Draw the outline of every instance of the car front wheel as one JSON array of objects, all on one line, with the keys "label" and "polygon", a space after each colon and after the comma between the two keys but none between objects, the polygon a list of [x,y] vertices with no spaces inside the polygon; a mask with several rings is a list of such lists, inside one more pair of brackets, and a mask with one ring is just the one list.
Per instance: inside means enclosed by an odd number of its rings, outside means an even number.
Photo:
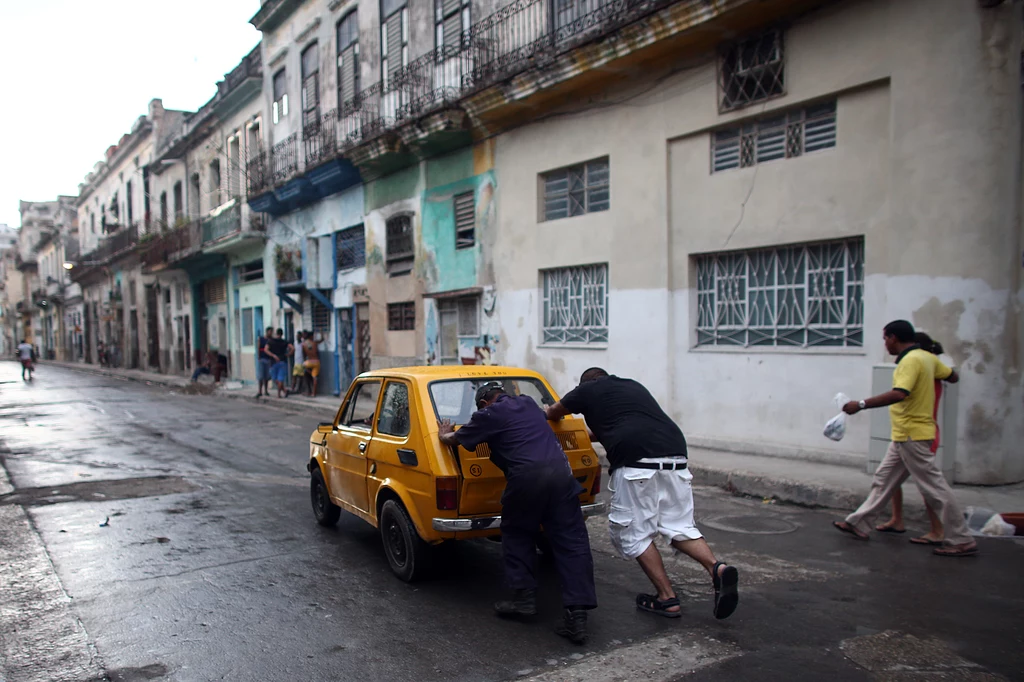
[{"label": "car front wheel", "polygon": [[393,571],[402,581],[411,582],[421,578],[427,569],[429,547],[419,536],[406,511],[397,500],[387,500],[382,506],[379,521],[379,526],[386,555]]},{"label": "car front wheel", "polygon": [[339,520],[341,509],[331,501],[320,469],[316,466],[311,473],[310,493],[313,511],[318,524],[327,527],[334,526]]}]

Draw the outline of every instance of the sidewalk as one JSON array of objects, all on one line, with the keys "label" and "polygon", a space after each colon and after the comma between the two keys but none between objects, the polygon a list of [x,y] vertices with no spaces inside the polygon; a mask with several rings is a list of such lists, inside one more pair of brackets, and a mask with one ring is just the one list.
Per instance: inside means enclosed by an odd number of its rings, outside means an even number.
[{"label": "sidewalk", "polygon": [[[40,367],[53,366],[96,375],[118,377],[137,382],[181,388],[185,388],[192,384],[189,377],[130,369],[102,367],[98,365],[52,361],[39,362]],[[333,395],[321,395],[311,398],[304,395],[292,395],[285,399],[279,399],[275,397],[260,399],[258,403],[293,412],[315,412],[326,418],[334,415],[340,405],[341,398]],[[237,399],[246,399],[250,402],[257,403],[252,385],[248,385],[236,380],[227,379],[216,391],[216,395]],[[205,375],[200,377],[200,381],[203,385],[212,383],[212,379]],[[276,396],[276,391],[272,389],[272,395]]]},{"label": "sidewalk", "polygon": [[[741,454],[689,447],[690,467],[695,484],[721,487],[736,493],[806,506],[852,511],[868,496],[872,477],[861,469],[810,461]],[[1024,511],[1024,483],[1006,486],[953,486],[963,507],[982,507],[999,513]],[[187,377],[134,370],[109,368],[86,364],[49,361],[42,366],[54,366],[101,375],[116,376],[136,381],[184,388],[191,383]],[[327,420],[338,410],[341,398],[329,395],[315,397],[291,396],[286,399],[264,398],[259,403],[294,412],[315,412]],[[910,521],[923,521],[925,517],[924,504],[911,481],[904,485],[905,517]],[[243,385],[239,382],[227,382],[227,386],[218,390],[217,395],[256,402],[251,385]],[[596,445],[601,461],[607,467],[603,449]]]}]

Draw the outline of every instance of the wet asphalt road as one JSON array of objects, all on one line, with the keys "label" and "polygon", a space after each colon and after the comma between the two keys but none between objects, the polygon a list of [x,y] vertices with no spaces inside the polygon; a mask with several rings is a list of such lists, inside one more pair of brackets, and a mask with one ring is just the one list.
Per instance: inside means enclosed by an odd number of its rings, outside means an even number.
[{"label": "wet asphalt road", "polygon": [[[317,527],[309,507],[306,443],[319,415],[295,415],[245,400],[176,394],[158,387],[43,366],[31,384],[21,383],[15,363],[0,363],[0,455],[15,491],[0,497],[0,509],[14,519],[0,530],[0,546],[11,558],[0,584],[0,680],[100,679],[127,680],[501,680],[547,672],[573,679],[573,666],[601,655],[636,650],[667,637],[699,645],[706,661],[693,663],[691,679],[865,680],[869,679],[1024,679],[1024,588],[1020,587],[1024,547],[1014,540],[983,540],[980,559],[942,560],[894,535],[859,544],[830,530],[833,514],[732,497],[714,489],[698,491],[698,519],[717,554],[740,567],[742,601],[736,616],[721,623],[712,618],[707,580],[689,560],[668,558],[669,569],[684,601],[685,616],[674,622],[635,612],[633,596],[649,587],[636,565],[613,558],[602,520],[590,521],[601,606],[591,617],[591,642],[579,649],[550,633],[559,611],[553,575],[546,571],[541,615],[533,625],[493,619],[488,604],[500,595],[500,544],[484,541],[464,543],[440,559],[435,578],[410,587],[392,576],[375,529],[345,514],[335,530]],[[11,615],[44,602],[67,614],[61,639],[40,635],[48,654],[20,645]],[[19,582],[19,573],[38,542],[43,559],[24,571],[52,573]],[[637,679],[626,659],[604,670],[615,679]],[[23,507],[28,520],[24,532],[13,530]]]}]

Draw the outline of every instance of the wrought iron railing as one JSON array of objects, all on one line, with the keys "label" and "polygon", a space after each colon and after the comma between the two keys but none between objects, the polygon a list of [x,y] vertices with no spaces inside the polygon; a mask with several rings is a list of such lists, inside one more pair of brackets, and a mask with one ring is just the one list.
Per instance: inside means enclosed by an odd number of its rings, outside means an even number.
[{"label": "wrought iron railing", "polygon": [[237,204],[213,217],[203,221],[202,226],[202,241],[204,244],[219,240],[227,236],[241,231],[241,218],[240,205]]},{"label": "wrought iron railing", "polygon": [[272,180],[268,160],[268,152],[264,151],[257,152],[247,161],[246,166],[247,190],[249,196],[256,196],[272,186]]},{"label": "wrought iron railing", "polygon": [[272,181],[274,185],[284,184],[298,173],[298,161],[297,146],[298,136],[294,133],[272,147],[270,160]]},{"label": "wrought iron railing", "polygon": [[[459,45],[441,46],[362,90],[338,108],[305,123],[302,138],[303,156],[306,168],[311,168],[407,122],[452,105],[474,92],[503,81],[529,68],[543,68],[560,54],[618,30],[680,0],[579,0],[552,5],[551,0],[516,0],[471,26],[463,35]],[[273,146],[270,155],[259,155],[249,163],[249,195],[255,195],[292,178],[299,170],[296,134]]]},{"label": "wrought iron railing", "polygon": [[197,220],[163,233],[146,243],[140,250],[140,258],[144,266],[152,268],[162,264],[171,265],[197,252],[202,242],[201,223]]}]

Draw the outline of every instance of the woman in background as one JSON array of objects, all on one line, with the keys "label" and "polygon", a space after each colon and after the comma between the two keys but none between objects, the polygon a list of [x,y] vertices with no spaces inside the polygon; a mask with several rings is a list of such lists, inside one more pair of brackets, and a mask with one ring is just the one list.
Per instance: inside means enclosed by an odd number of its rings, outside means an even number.
[{"label": "woman in background", "polygon": [[[897,487],[892,497],[892,517],[885,523],[876,527],[876,531],[890,533],[905,533],[903,517],[903,500],[902,489]],[[931,528],[928,533],[919,537],[911,538],[910,542],[915,544],[934,545],[941,545],[944,537],[944,527],[933,509],[924,501]],[[935,379],[935,404],[932,418],[936,421],[936,436],[931,445],[931,452],[934,457],[939,445],[939,428],[937,418],[938,411],[943,389],[943,381]],[[944,353],[943,347],[926,333],[916,332],[915,340],[919,347],[938,356]]]}]

